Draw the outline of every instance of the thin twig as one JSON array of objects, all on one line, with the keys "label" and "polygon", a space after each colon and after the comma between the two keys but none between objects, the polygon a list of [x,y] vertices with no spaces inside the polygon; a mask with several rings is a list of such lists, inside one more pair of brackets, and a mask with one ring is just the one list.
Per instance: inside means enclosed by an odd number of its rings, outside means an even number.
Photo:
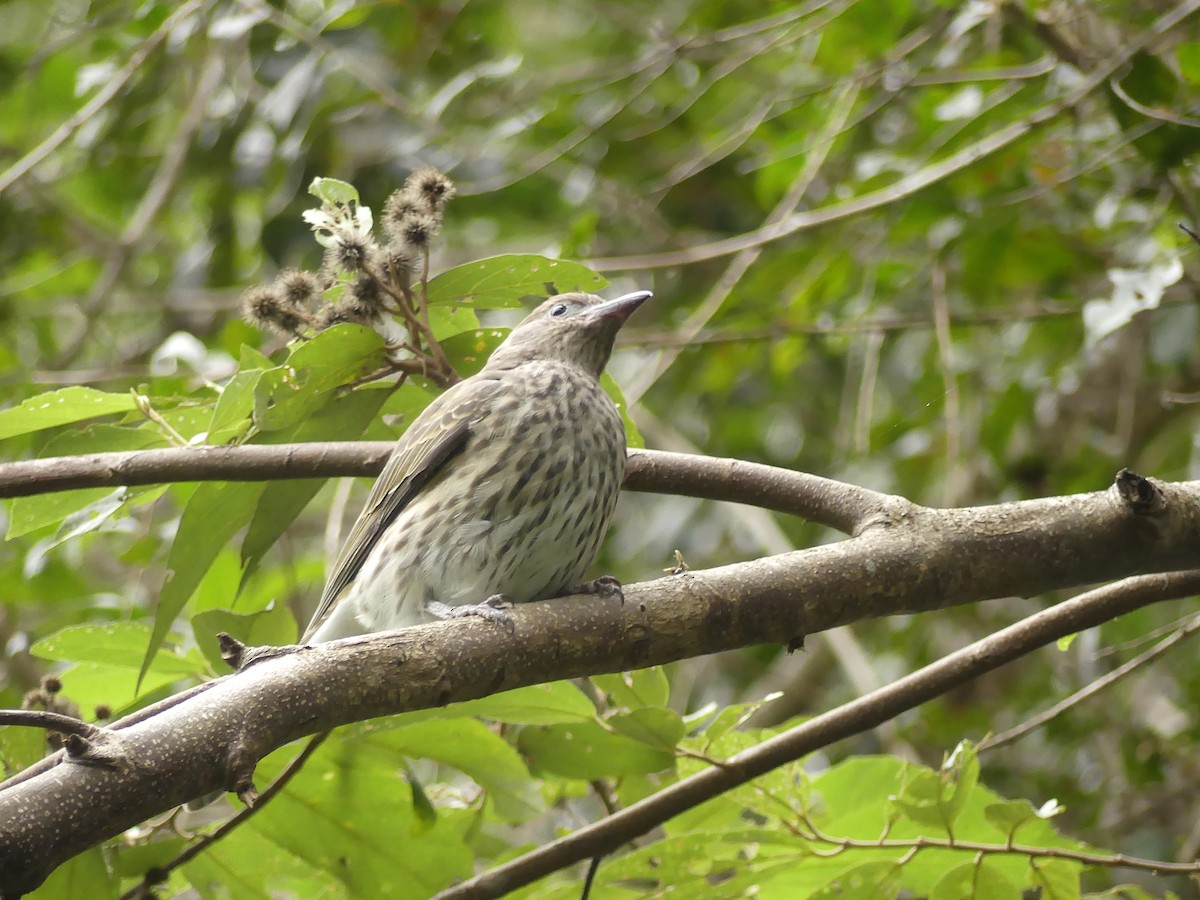
[{"label": "thin twig", "polygon": [[1143,666],[1148,664],[1200,631],[1200,616],[1194,616],[1186,625],[1148,650],[1101,677],[1054,705],[1017,726],[981,741],[977,748],[980,753],[1018,740],[1081,703],[1091,698]]},{"label": "thin twig", "polygon": [[301,752],[291,760],[275,779],[259,796],[253,806],[246,806],[215,830],[198,839],[177,856],[162,866],[157,866],[147,872],[142,881],[121,895],[121,900],[134,900],[141,897],[150,896],[148,892],[155,885],[164,881],[171,871],[186,863],[240,826],[281,791],[329,736],[331,732],[326,731],[313,736]]}]

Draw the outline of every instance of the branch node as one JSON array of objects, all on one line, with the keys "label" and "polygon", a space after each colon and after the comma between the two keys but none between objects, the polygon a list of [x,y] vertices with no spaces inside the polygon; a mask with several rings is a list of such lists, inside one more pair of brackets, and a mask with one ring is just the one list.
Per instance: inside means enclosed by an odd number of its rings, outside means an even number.
[{"label": "branch node", "polygon": [[220,648],[221,657],[235,672],[240,671],[258,662],[295,652],[296,646],[272,646],[250,647],[227,633],[221,632],[217,635]]},{"label": "branch node", "polygon": [[1152,481],[1123,467],[1117,474],[1115,484],[1118,494],[1131,511],[1139,515],[1160,514],[1164,511],[1165,503],[1162,493]]},{"label": "branch node", "polygon": [[239,798],[248,808],[253,808],[258,802],[260,797],[260,793],[255,786],[252,780],[248,780],[236,786],[236,792]]},{"label": "branch node", "polygon": [[87,737],[77,733],[68,735],[62,743],[68,760],[79,764],[110,768],[117,768],[123,760],[125,755],[120,739],[114,732],[104,729],[93,729]]},{"label": "branch node", "polygon": [[226,632],[220,632],[217,636],[221,658],[235,671],[239,671],[244,665],[244,659],[247,649],[246,645]]}]

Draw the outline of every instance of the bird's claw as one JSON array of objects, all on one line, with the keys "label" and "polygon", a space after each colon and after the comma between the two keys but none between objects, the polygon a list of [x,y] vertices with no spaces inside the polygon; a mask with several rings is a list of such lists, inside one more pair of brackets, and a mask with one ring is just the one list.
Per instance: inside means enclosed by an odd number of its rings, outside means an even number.
[{"label": "bird's claw", "polygon": [[447,616],[452,618],[475,617],[483,618],[503,625],[511,635],[515,630],[515,623],[505,610],[512,609],[513,603],[505,594],[496,594],[477,604],[453,607],[449,609]]},{"label": "bird's claw", "polygon": [[615,576],[605,575],[590,581],[576,585],[563,592],[564,596],[575,594],[599,595],[606,597],[616,597],[624,605],[624,597],[621,583]]}]

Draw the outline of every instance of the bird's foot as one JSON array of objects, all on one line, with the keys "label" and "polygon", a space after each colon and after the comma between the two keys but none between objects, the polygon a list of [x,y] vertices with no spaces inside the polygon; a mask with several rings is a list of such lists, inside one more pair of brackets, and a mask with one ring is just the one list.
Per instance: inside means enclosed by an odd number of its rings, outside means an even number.
[{"label": "bird's foot", "polygon": [[451,607],[440,603],[429,603],[426,607],[432,614],[442,619],[470,617],[478,617],[501,624],[512,634],[515,630],[515,624],[506,611],[514,606],[512,600],[504,594],[496,594],[477,604]]},{"label": "bird's foot", "polygon": [[590,581],[575,585],[563,591],[561,596],[566,596],[577,594],[599,595],[605,597],[617,597],[623,605],[624,597],[621,582],[613,576],[606,575]]}]

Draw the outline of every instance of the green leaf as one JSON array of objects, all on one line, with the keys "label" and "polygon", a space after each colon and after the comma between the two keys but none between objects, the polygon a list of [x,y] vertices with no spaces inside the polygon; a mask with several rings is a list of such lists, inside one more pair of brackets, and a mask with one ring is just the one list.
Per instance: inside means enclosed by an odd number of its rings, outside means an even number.
[{"label": "green leaf", "polygon": [[589,780],[606,777],[657,772],[673,767],[675,759],[672,753],[649,747],[641,742],[609,731],[596,722],[525,728],[519,736],[519,746],[536,770],[567,777]]},{"label": "green leaf", "polygon": [[221,659],[217,634],[224,632],[250,646],[286,645],[295,639],[295,621],[283,603],[272,603],[267,608],[248,613],[237,613],[227,609],[211,609],[203,611],[192,617],[191,622],[196,642],[212,667],[217,671],[226,670],[227,664]]},{"label": "green leaf", "polygon": [[627,447],[642,449],[646,444],[635,423],[628,414],[628,405],[624,398],[620,388],[611,376],[606,372],[601,375],[601,385],[614,402],[625,426]]},{"label": "green leaf", "polygon": [[530,297],[544,298],[552,294],[579,291],[594,293],[606,285],[606,280],[583,265],[532,255],[510,254],[469,262],[446,271],[429,280],[428,295],[430,304],[464,305],[479,308],[511,308],[521,306],[521,301]]},{"label": "green leaf", "polygon": [[892,896],[903,871],[903,867],[895,861],[881,860],[872,860],[849,867],[828,884],[810,895],[811,900],[878,900],[878,898]]},{"label": "green leaf", "polygon": [[672,752],[686,732],[686,728],[680,716],[672,710],[661,708],[640,708],[626,714],[620,714],[609,717],[604,721],[615,731],[656,749]]},{"label": "green leaf", "polygon": [[46,393],[27,399],[18,406],[0,412],[0,439],[121,412],[129,412],[137,408],[133,398],[130,394],[109,393],[86,387],[74,386]]},{"label": "green leaf", "polygon": [[669,699],[670,686],[662,666],[656,666],[630,672],[593,676],[591,680],[599,690],[607,694],[612,704],[625,709],[635,709],[646,706],[665,707]]},{"label": "green leaf", "polygon": [[899,795],[893,801],[896,807],[914,822],[950,832],[970,797],[978,781],[979,764],[974,749],[966,742],[961,742],[945,765],[937,772],[925,769],[910,769],[910,776]]},{"label": "green leaf", "polygon": [[73,900],[81,897],[101,899],[118,897],[120,892],[119,882],[110,871],[101,848],[94,847],[71,859],[53,871],[48,879],[35,891],[27,896],[32,900]]},{"label": "green leaf", "polygon": [[475,718],[458,717],[450,719],[424,721],[382,733],[377,737],[367,737],[369,743],[379,742],[393,759],[397,755],[434,760],[452,766],[470,777],[487,790],[499,816],[509,822],[527,821],[545,808],[535,789],[526,766],[512,746]]},{"label": "green leaf", "polygon": [[77,703],[85,713],[99,703],[107,704],[117,711],[125,709],[140,697],[181,679],[200,679],[211,673],[200,651],[193,649],[183,653],[176,651],[158,653],[144,673],[140,667],[152,630],[145,622],[114,622],[101,625],[81,625],[65,628],[35,643],[29,653],[42,659],[74,663],[61,674],[64,694]]},{"label": "green leaf", "polygon": [[1081,895],[1080,874],[1082,870],[1081,864],[1067,860],[1030,859],[1029,886],[1041,890],[1041,896],[1055,898],[1055,900],[1077,900]]},{"label": "green leaf", "polygon": [[492,353],[503,341],[509,332],[505,329],[488,328],[486,329],[474,329],[457,334],[441,342],[442,348],[457,372],[464,377],[468,377],[480,371]]},{"label": "green leaf", "polygon": [[1181,74],[1193,85],[1200,85],[1200,41],[1179,44],[1174,50]]},{"label": "green leaf", "polygon": [[[242,544],[243,582],[254,572],[263,556],[293,522],[325,483],[327,479],[296,479],[276,481],[265,485]],[[287,429],[269,434],[267,443],[303,443],[336,440],[357,440],[378,414],[380,408],[391,392],[389,387],[360,389],[330,402],[312,415]]]},{"label": "green leaf", "polygon": [[168,575],[160,593],[156,611],[153,632],[145,649],[141,673],[145,675],[174,621],[222,549],[249,520],[264,489],[264,484],[211,482],[198,485],[185,507],[168,559]]},{"label": "green leaf", "polygon": [[222,444],[243,438],[252,425],[256,388],[263,374],[262,370],[240,371],[226,384],[214,408],[206,442],[210,444]]},{"label": "green leaf", "polygon": [[315,177],[309,186],[308,193],[326,203],[336,206],[341,205],[357,204],[360,200],[359,193],[353,184],[338,179],[325,177]]},{"label": "green leaf", "polygon": [[45,732],[37,728],[18,726],[0,727],[0,761],[6,778],[36,762],[45,755],[47,746]]},{"label": "green leaf", "polygon": [[929,895],[930,900],[995,900],[1020,900],[1022,893],[1020,887],[1010,880],[1005,873],[984,858],[978,863],[965,863],[949,870],[933,887]]},{"label": "green leaf", "polygon": [[[62,522],[71,514],[102,502],[114,493],[113,487],[65,491],[15,498],[12,503],[7,539],[11,539],[49,525]],[[156,431],[146,428],[134,428],[105,425],[95,425],[79,430],[73,430],[56,436],[46,443],[41,458],[144,449],[164,446],[166,442]],[[159,487],[145,488],[118,488],[125,491],[127,500],[148,492],[156,496],[162,492]]]},{"label": "green leaf", "polygon": [[738,704],[733,704],[722,709],[705,728],[703,732],[704,736],[711,740],[717,740],[731,730],[740,726],[750,719],[759,709],[782,696],[782,692],[777,691],[767,695],[762,700]]},{"label": "green leaf", "polygon": [[595,707],[575,685],[567,680],[515,689],[477,700],[449,705],[446,709],[460,715],[475,715],[510,724],[545,725],[592,721],[595,715]]},{"label": "green leaf", "polygon": [[1027,800],[1020,799],[1004,801],[987,805],[984,810],[984,814],[987,821],[1011,839],[1020,826],[1037,818],[1037,812]]},{"label": "green leaf", "polygon": [[298,345],[285,364],[263,373],[255,390],[255,424],[264,431],[275,431],[295,425],[312,415],[325,404],[331,391],[377,369],[382,361],[384,342],[382,337],[372,329],[350,324],[342,324],[322,332],[310,341]]},{"label": "green leaf", "polygon": [[[373,765],[371,748],[354,747],[355,732],[346,740],[334,740],[314,756],[291,783],[241,830],[255,831],[289,856],[337,877],[352,897],[426,897],[471,873],[471,854],[461,836],[472,814],[451,808],[441,808],[435,822],[421,822],[412,805],[412,792],[398,761],[388,765]],[[296,754],[296,747],[287,747],[261,761],[255,775],[267,782]],[[265,855],[273,861],[281,855],[274,851]]]},{"label": "green leaf", "polygon": [[[151,630],[147,624],[140,622],[113,622],[101,625],[87,624],[67,627],[35,643],[30,649],[30,653],[43,659],[77,663],[88,662],[136,670]],[[155,659],[153,667],[155,672],[177,678],[204,674],[205,666],[198,651],[193,650],[183,655],[175,653],[162,654]]]}]

